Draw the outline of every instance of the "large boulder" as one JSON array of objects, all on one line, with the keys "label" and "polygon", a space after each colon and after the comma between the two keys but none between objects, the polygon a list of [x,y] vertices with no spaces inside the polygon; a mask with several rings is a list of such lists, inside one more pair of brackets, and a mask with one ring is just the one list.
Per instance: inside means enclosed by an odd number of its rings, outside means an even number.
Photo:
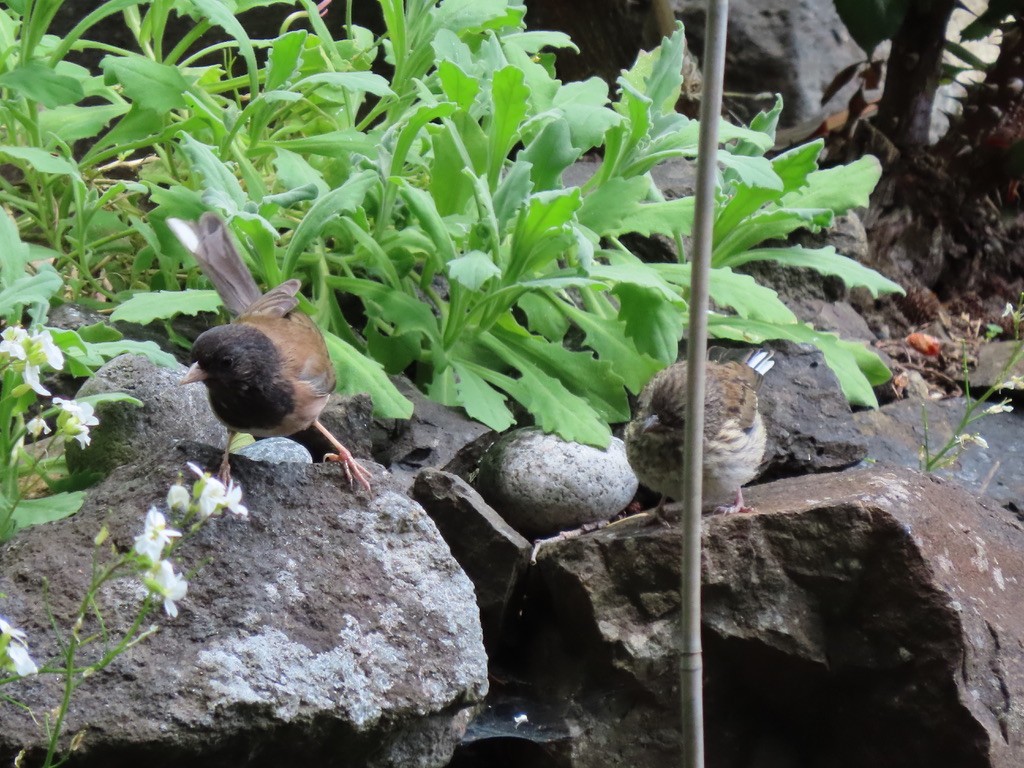
[{"label": "large boulder", "polygon": [[[352,765],[444,766],[448,762],[472,709],[487,691],[487,664],[473,588],[424,510],[377,473],[373,497],[351,491],[338,465],[266,464],[235,457],[232,474],[243,486],[249,519],[215,518],[179,548],[178,571],[196,570],[175,619],[154,613],[147,617],[160,631],[118,656],[108,668],[87,678],[72,696],[63,746],[73,734],[83,733],[73,764],[87,767],[144,763],[149,766],[267,766],[295,760]],[[119,550],[130,549],[149,505],[159,505],[189,460],[209,468],[219,465],[218,452],[194,443],[150,455],[146,463],[124,466],[91,491],[82,510],[74,518],[20,532],[0,553],[0,614],[27,632],[34,659],[62,665],[47,616],[47,607],[65,633],[90,580],[94,536],[105,525]],[[32,712],[0,704],[0,762],[7,765],[22,748],[30,751],[25,765],[41,764],[41,720],[61,699],[61,677],[41,674],[4,687],[3,692],[25,703]],[[114,582],[98,598],[106,631],[117,639],[136,616],[145,591],[133,577]],[[95,659],[105,644],[99,639],[80,653],[79,664]],[[90,614],[82,633],[95,633],[100,627]]]},{"label": "large boulder", "polygon": [[[785,480],[750,489],[753,514],[708,517],[704,520],[703,607],[707,751],[708,767],[826,765],[841,768],[935,765],[1010,767],[1024,764],[1024,623],[1018,607],[1024,599],[1024,527],[1011,512],[982,505],[959,487],[908,470],[854,470]],[[573,735],[568,764],[583,766],[664,766],[679,761],[678,666],[680,534],[678,530],[635,518],[542,549],[538,563],[541,586],[533,596],[537,643],[529,672],[538,702],[566,701],[553,725]]]}]

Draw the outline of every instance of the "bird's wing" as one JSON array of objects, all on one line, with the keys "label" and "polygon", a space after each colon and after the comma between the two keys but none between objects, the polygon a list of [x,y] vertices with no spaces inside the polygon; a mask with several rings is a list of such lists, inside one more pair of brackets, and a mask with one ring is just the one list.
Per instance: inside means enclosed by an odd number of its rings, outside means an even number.
[{"label": "bird's wing", "polygon": [[290,279],[263,295],[245,308],[244,313],[246,317],[254,315],[262,315],[280,318],[284,317],[293,311],[298,305],[297,294],[301,285],[299,279]]},{"label": "bird's wing", "polygon": [[729,363],[709,365],[708,400],[718,399],[717,408],[708,408],[718,412],[713,414],[706,414],[706,421],[717,421],[720,425],[733,419],[741,429],[746,430],[753,425],[757,412],[758,404],[757,389],[761,378],[760,374],[743,362],[735,361]]},{"label": "bird's wing", "polygon": [[334,391],[336,380],[335,370],[330,358],[322,333],[309,315],[296,311],[282,318],[265,314],[246,314],[239,318],[238,322],[254,326],[263,332],[274,344],[282,360],[282,373],[287,378],[305,384],[318,396],[326,396]]},{"label": "bird's wing", "polygon": [[231,241],[225,223],[215,214],[207,211],[196,223],[173,218],[166,219],[168,226],[178,239],[194,256],[203,272],[213,284],[227,309],[234,315],[239,315],[260,298],[262,294],[251,273]]}]

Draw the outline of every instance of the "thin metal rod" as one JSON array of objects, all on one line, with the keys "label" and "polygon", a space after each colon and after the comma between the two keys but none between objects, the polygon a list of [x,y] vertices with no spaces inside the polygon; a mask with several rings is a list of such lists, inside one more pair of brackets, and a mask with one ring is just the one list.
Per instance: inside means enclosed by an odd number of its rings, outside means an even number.
[{"label": "thin metal rod", "polygon": [[683,718],[683,768],[704,768],[704,757],[701,622],[701,521],[704,412],[707,332],[708,285],[712,245],[717,164],[718,132],[722,101],[728,0],[708,0],[701,105],[691,272],[687,356],[688,368],[684,471],[682,581],[681,585],[682,641],[680,675]]}]

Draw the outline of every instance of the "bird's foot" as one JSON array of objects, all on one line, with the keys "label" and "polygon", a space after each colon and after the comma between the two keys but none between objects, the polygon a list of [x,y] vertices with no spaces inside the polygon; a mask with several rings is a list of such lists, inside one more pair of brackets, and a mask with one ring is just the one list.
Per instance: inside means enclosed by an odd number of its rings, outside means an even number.
[{"label": "bird's foot", "polygon": [[538,555],[542,547],[546,546],[553,543],[570,540],[578,537],[584,534],[598,530],[605,527],[609,524],[607,521],[596,521],[598,522],[587,523],[575,529],[561,532],[553,536],[536,540],[531,553],[530,562],[531,565],[536,565]]},{"label": "bird's foot", "polygon": [[713,510],[713,514],[746,514],[754,512],[755,508],[746,504],[743,499],[742,490],[738,488],[735,501],[730,505],[724,505],[717,507]]},{"label": "bird's foot", "polygon": [[365,488],[367,492],[372,493],[372,487],[370,481],[373,475],[355,459],[349,450],[342,445],[319,421],[315,420],[312,425],[324,435],[334,448],[336,453],[325,454],[324,460],[341,463],[350,486],[356,481]]},{"label": "bird's foot", "polygon": [[232,441],[236,433],[228,431],[227,442],[217,476],[226,488],[230,481],[230,474],[231,470],[230,463],[230,450]]},{"label": "bird's foot", "polygon": [[372,487],[370,481],[372,478],[372,474],[356,460],[348,450],[342,447],[341,451],[334,453],[329,453],[324,456],[324,461],[336,462],[341,463],[348,481],[351,486],[354,480],[358,482],[368,492],[372,492]]}]

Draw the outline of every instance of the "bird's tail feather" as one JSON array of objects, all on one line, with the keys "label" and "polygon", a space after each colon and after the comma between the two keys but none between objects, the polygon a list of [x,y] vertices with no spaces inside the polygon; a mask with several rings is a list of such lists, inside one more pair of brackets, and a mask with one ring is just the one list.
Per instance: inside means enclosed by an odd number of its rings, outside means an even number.
[{"label": "bird's tail feather", "polygon": [[772,369],[775,363],[773,358],[774,354],[773,350],[759,349],[750,353],[745,360],[746,364],[762,376]]},{"label": "bird's tail feather", "polygon": [[207,212],[196,223],[174,218],[167,219],[168,226],[178,239],[194,256],[203,272],[213,284],[227,309],[234,315],[240,314],[260,298],[262,294],[253,277],[231,240],[224,222],[215,213]]}]

